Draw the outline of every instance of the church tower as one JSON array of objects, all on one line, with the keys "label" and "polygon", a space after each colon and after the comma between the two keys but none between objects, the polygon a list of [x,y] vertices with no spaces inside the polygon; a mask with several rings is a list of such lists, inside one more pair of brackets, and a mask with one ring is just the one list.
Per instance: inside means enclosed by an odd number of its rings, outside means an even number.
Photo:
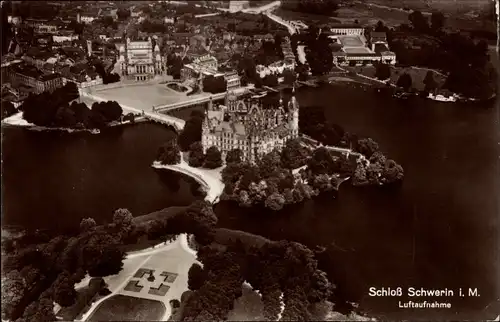
[{"label": "church tower", "polygon": [[289,123],[289,127],[291,130],[291,137],[294,138],[298,137],[299,133],[299,106],[298,102],[295,97],[295,86],[294,84],[292,91],[292,96],[288,104]]}]

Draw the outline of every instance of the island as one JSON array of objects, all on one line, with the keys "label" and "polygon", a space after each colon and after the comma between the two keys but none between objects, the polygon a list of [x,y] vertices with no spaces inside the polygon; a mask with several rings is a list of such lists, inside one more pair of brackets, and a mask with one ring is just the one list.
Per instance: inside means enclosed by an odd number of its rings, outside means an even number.
[{"label": "island", "polygon": [[204,113],[194,111],[177,139],[169,142],[160,147],[152,167],[175,171],[191,176],[202,185],[207,194],[205,199],[213,203],[223,200],[234,201],[245,207],[261,206],[278,211],[289,205],[296,204],[325,192],[338,190],[341,183],[350,179],[354,186],[383,185],[400,185],[404,175],[403,168],[393,160],[387,159],[379,149],[378,145],[372,138],[360,138],[343,130],[340,126],[327,122],[323,110],[316,107],[300,108],[293,92],[285,109],[282,98],[277,102],[270,99],[265,103],[266,94],[256,95],[252,92],[238,96],[233,93],[227,93],[224,105],[209,104]]}]

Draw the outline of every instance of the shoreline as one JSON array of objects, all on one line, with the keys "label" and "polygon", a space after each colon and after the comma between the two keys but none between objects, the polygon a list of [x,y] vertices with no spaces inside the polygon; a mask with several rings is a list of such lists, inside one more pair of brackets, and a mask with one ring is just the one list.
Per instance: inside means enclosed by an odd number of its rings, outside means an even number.
[{"label": "shoreline", "polygon": [[[65,132],[69,134],[87,132],[91,134],[100,134],[101,130],[99,129],[78,129],[58,127],[53,127],[39,126],[28,122],[22,118],[23,112],[19,112],[6,118],[1,121],[2,127],[14,127],[25,128],[30,131],[36,131],[40,132],[45,131],[54,131]],[[147,118],[140,116],[132,122],[130,121],[123,121],[119,122],[115,121],[108,124],[102,130],[106,130],[104,129],[128,125],[132,125],[137,123],[141,123],[149,121]]]}]

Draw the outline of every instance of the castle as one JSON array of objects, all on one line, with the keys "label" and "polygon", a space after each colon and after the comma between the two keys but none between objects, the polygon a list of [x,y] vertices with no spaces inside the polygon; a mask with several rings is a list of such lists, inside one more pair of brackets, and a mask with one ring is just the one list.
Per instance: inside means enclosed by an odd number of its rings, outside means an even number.
[{"label": "castle", "polygon": [[119,46],[119,58],[118,62],[120,67],[121,73],[125,78],[132,79],[139,81],[143,81],[153,79],[157,75],[161,75],[166,73],[166,59],[161,54],[160,49],[157,43],[149,37],[147,40],[135,41],[131,41],[130,38],[126,38],[126,43]]},{"label": "castle", "polygon": [[285,109],[281,98],[277,106],[263,107],[262,98],[267,94],[255,95],[247,93],[239,97],[232,92],[228,92],[225,98],[225,104],[214,107],[211,101],[206,109],[202,129],[202,142],[204,153],[211,146],[217,147],[221,152],[223,161],[228,151],[239,148],[243,153],[243,161],[255,162],[260,157],[276,148],[281,149],[288,140],[298,137],[299,129],[298,121],[299,117],[299,106],[293,90],[293,94]]}]

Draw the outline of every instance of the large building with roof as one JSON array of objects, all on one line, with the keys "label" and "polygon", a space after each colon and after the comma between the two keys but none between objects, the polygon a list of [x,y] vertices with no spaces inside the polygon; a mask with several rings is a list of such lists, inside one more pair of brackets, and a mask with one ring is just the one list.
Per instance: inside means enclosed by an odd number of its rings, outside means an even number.
[{"label": "large building with roof", "polygon": [[58,73],[50,73],[44,72],[34,66],[23,64],[18,64],[9,67],[8,74],[11,84],[15,87],[22,85],[27,86],[33,88],[33,93],[39,94],[47,91],[51,92],[58,88],[63,86],[63,81],[61,75]]},{"label": "large building with roof", "polygon": [[138,81],[144,81],[152,79],[157,75],[163,75],[166,71],[166,59],[161,54],[159,46],[154,39],[150,37],[146,40],[141,40],[133,41],[129,38],[127,38],[126,43],[119,46],[119,57],[118,62],[121,71],[121,75],[126,78]]},{"label": "large building with roof", "polygon": [[228,152],[234,149],[240,149],[243,153],[243,159],[250,162],[254,162],[265,154],[276,148],[281,149],[287,141],[299,137],[299,106],[294,94],[285,108],[281,98],[277,106],[263,106],[263,98],[267,93],[258,95],[247,93],[239,97],[233,92],[228,92],[225,98],[225,103],[216,107],[210,102],[206,110],[202,128],[202,143],[204,151],[213,146],[217,147],[221,152],[223,160]]},{"label": "large building with roof", "polygon": [[372,64],[375,62],[380,62],[394,65],[396,62],[396,56],[394,52],[390,51],[385,32],[372,32],[369,36],[369,40],[366,39],[364,35],[350,34],[335,34],[328,31],[329,37],[334,43],[333,59],[335,64],[344,65],[365,65]]}]

